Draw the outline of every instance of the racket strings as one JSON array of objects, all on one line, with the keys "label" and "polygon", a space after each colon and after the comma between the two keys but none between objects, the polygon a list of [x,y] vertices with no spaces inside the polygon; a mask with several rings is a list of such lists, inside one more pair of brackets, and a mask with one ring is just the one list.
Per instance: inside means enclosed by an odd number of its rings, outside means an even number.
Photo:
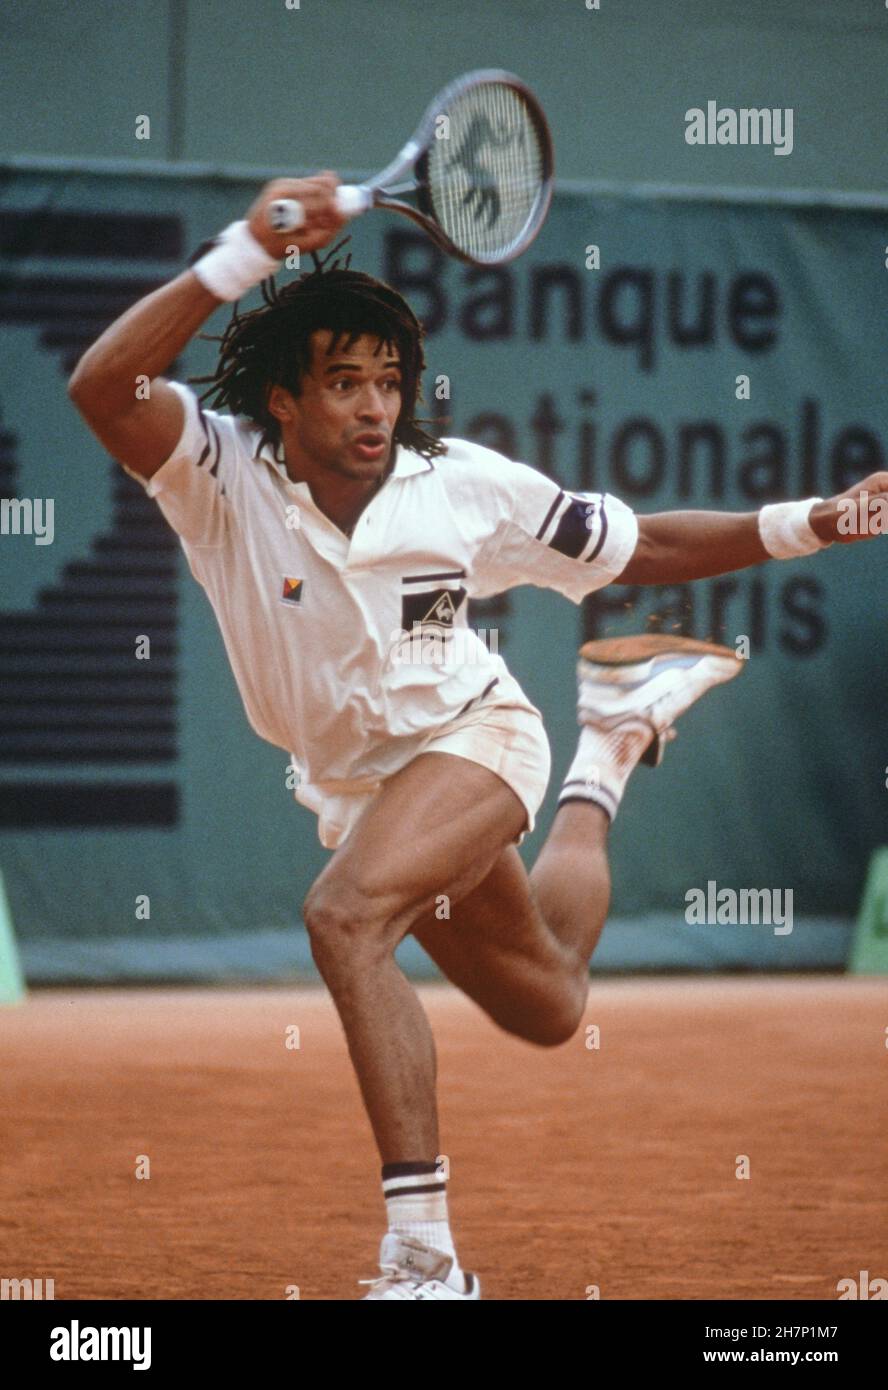
[{"label": "racket strings", "polygon": [[533,116],[520,93],[503,83],[486,83],[458,96],[448,109],[449,127],[445,126],[446,138],[435,139],[429,154],[428,179],[433,210],[445,232],[459,249],[480,260],[498,258],[520,240],[536,212],[546,174],[544,152]]}]

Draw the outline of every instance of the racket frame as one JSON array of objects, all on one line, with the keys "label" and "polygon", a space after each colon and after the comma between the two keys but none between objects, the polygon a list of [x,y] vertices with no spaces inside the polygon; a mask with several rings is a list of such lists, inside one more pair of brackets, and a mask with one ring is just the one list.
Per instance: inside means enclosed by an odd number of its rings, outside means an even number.
[{"label": "racket frame", "polygon": [[[366,183],[353,186],[364,208],[374,207],[402,213],[422,228],[443,251],[468,264],[486,266],[504,264],[518,257],[532,243],[545,221],[554,189],[554,156],[552,139],[547,120],[538,100],[528,86],[512,73],[496,69],[481,69],[462,75],[439,92],[427,108],[413,135],[392,162]],[[448,105],[473,87],[492,82],[503,84],[515,90],[523,99],[539,140],[543,166],[540,186],[523,232],[504,251],[487,256],[466,253],[450,239],[435,216],[428,179],[429,156],[438,118],[447,112]],[[416,191],[418,207],[396,198],[388,185],[398,182],[410,174],[413,178],[396,192]]]}]

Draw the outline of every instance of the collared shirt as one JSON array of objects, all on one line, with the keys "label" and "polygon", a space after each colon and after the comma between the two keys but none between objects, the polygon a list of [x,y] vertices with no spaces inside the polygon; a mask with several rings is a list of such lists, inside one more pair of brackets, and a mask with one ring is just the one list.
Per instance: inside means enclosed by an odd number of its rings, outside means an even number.
[{"label": "collared shirt", "polygon": [[249,722],[259,736],[290,752],[299,781],[296,797],[316,809],[320,796],[389,775],[410,761],[426,738],[483,697],[534,708],[498,654],[467,626],[467,601],[528,584],[555,589],[576,603],[621,574],[635,549],[639,527],[631,510],[614,496],[566,491],[537,470],[465,440],[447,439],[447,453],[430,460],[397,445],[392,470],[359,516],[350,538],[317,507],[307,482],[294,482],[252,421],[202,409],[191,388],[171,382],[186,407],[182,435],[173,453],[149,480],[127,469],[155,500],[179,537],[192,573],[205,590],[214,610]]}]

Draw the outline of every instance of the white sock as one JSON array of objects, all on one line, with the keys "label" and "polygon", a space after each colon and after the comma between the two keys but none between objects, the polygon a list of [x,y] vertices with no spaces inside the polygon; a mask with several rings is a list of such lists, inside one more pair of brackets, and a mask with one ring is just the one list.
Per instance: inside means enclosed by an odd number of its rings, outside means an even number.
[{"label": "white sock", "polygon": [[588,725],[582,726],[576,755],[566,775],[558,801],[559,806],[570,800],[589,801],[603,808],[613,822],[630,776],[652,738],[652,726],[639,722],[624,721],[613,730],[607,731]]},{"label": "white sock", "polygon": [[462,1293],[466,1285],[457,1257],[450,1229],[447,1205],[446,1182],[441,1176],[436,1162],[417,1161],[386,1164],[382,1169],[382,1182],[387,1212],[389,1231],[412,1238],[451,1257],[453,1262],[445,1283]]}]

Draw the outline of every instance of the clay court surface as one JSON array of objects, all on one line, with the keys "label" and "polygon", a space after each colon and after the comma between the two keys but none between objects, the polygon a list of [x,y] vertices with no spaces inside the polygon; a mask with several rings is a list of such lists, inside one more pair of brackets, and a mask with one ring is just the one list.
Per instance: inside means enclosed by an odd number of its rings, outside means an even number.
[{"label": "clay court surface", "polygon": [[[478,1272],[487,1299],[583,1300],[594,1283],[610,1299],[834,1299],[839,1278],[888,1274],[886,1099],[888,1095],[888,990],[884,981],[825,977],[594,979],[585,1021],[600,1028],[600,1050],[587,1049],[585,1027],[566,1046],[541,1050],[504,1034],[446,985],[421,988],[438,1045],[442,1145],[451,1162],[451,1215],[462,1263]],[[280,1299],[296,1284],[303,1300],[359,1298],[358,1277],[372,1277],[384,1218],[377,1159],[336,1015],[324,991],[303,987],[256,989],[57,989],[34,992],[23,1006],[0,1009],[0,1246],[3,1277],[54,1278],[56,1298]],[[751,1180],[735,1178],[737,1155],[750,1156]],[[150,1180],[134,1178],[138,1154],[150,1157]],[[299,1027],[299,1050],[285,1047],[289,1026]]]}]

